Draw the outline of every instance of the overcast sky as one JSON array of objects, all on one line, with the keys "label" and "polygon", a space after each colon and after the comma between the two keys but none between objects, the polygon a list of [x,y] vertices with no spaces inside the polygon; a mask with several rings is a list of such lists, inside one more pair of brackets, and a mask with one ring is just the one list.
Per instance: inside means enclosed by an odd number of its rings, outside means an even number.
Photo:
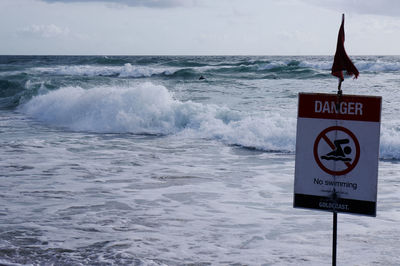
[{"label": "overcast sky", "polygon": [[0,54],[7,54],[124,55],[334,55],[337,36],[341,20],[341,14],[346,13],[345,29],[346,37],[345,47],[349,55],[400,55],[400,1],[396,0],[113,0],[0,0]]}]

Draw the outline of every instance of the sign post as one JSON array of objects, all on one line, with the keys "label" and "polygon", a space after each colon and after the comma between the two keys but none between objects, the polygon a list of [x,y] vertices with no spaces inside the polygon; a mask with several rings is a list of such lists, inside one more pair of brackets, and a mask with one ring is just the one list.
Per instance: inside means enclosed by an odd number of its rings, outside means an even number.
[{"label": "sign post", "polygon": [[297,129],[294,192],[294,207],[312,209],[333,212],[333,265],[336,265],[336,242],[337,212],[371,216],[376,216],[377,186],[380,129],[381,109],[381,97],[333,94],[299,93]]}]

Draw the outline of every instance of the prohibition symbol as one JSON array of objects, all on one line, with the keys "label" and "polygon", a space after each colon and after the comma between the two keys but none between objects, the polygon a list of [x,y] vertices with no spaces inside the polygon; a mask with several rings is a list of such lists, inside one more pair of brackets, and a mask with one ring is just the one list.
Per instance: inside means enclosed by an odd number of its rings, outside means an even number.
[{"label": "prohibition symbol", "polygon": [[357,164],[360,156],[360,148],[359,143],[355,135],[349,129],[339,126],[333,126],[323,130],[317,137],[314,143],[314,158],[320,168],[327,173],[335,176],[344,175],[352,171]]}]

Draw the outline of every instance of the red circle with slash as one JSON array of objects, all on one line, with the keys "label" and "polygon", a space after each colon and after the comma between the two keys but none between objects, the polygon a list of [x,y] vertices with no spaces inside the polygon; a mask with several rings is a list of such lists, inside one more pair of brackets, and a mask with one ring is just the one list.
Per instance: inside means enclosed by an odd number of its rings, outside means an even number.
[{"label": "red circle with slash", "polygon": [[[352,171],[357,164],[359,160],[360,154],[360,146],[358,141],[355,135],[351,131],[346,128],[339,126],[333,126],[328,128],[327,128],[320,133],[317,137],[314,144],[314,156],[315,160],[320,168],[327,173],[336,176],[344,175]],[[332,170],[326,167],[320,160],[318,153],[318,148],[319,144],[322,139],[327,143],[333,151],[336,147],[332,142],[327,136],[326,134],[332,131],[341,131],[345,132],[349,136],[350,136],[354,143],[356,150],[356,154],[354,159],[352,163],[348,162],[342,162],[348,167],[338,171]]]}]

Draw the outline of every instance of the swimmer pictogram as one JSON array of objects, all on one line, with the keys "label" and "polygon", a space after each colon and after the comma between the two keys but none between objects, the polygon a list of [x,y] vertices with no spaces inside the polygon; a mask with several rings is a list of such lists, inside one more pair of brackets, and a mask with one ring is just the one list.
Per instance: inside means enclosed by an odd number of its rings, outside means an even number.
[{"label": "swimmer pictogram", "polygon": [[353,160],[350,158],[345,156],[351,154],[352,149],[351,148],[350,146],[347,146],[342,149],[342,144],[347,144],[351,141],[348,139],[341,139],[339,140],[335,140],[334,142],[335,150],[326,154],[326,155],[321,156],[321,159],[327,160],[342,161],[347,162]]},{"label": "swimmer pictogram", "polygon": [[360,156],[360,148],[359,143],[355,135],[351,131],[346,128],[338,126],[332,126],[322,131],[317,137],[314,144],[314,158],[320,168],[327,173],[335,176],[344,175],[352,171],[357,164]]}]

